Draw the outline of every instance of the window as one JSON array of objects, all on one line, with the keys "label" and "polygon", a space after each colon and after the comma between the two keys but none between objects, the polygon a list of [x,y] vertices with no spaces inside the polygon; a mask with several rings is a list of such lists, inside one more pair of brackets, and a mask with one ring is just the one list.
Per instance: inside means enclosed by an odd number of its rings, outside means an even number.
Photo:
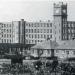
[{"label": "window", "polygon": [[10,33],[10,37],[11,39],[11,35]]},{"label": "window", "polygon": [[74,26],[73,22],[71,26],[74,27]]},{"label": "window", "polygon": [[72,33],[74,33],[74,30],[72,28]]},{"label": "window", "polygon": [[10,28],[10,32],[11,34],[11,30]]},{"label": "window", "polygon": [[2,38],[2,42],[3,44],[3,40]]},{"label": "window", "polygon": [[47,29],[47,33],[49,33],[49,29]]},{"label": "window", "polygon": [[38,28],[39,27],[39,23],[37,23]]},{"label": "window", "polygon": [[7,38],[7,42],[8,44],[8,40]]},{"label": "window", "polygon": [[59,53],[59,50],[56,50],[56,53]]},{"label": "window", "polygon": [[68,33],[70,33],[70,29],[68,29]]},{"label": "window", "polygon": [[70,23],[68,25],[70,28]]},{"label": "window", "polygon": [[33,28],[33,24],[32,22],[32,26]]},{"label": "window", "polygon": [[48,54],[50,54],[50,50],[47,50]]},{"label": "window", "polygon": [[49,35],[47,35],[47,38],[49,38]]},{"label": "window", "polygon": [[39,43],[39,40],[38,41]]},{"label": "window", "polygon": [[33,39],[33,34],[32,37]]},{"label": "window", "polygon": [[3,28],[3,23],[2,26]]},{"label": "window", "polygon": [[31,40],[29,40],[29,45],[31,42]]},{"label": "window", "polygon": [[44,33],[46,33],[46,29],[44,29]]},{"label": "window", "polygon": [[26,37],[28,37],[28,34],[26,34]]},{"label": "window", "polygon": [[47,22],[47,27],[49,27],[49,24]]},{"label": "window", "polygon": [[55,33],[56,35],[56,30]]},{"label": "window", "polygon": [[41,27],[43,27],[42,24],[41,22]]},{"label": "window", "polygon": [[8,28],[7,30],[7,34],[9,32]]},{"label": "window", "polygon": [[3,35],[2,36],[3,38]]},{"label": "window", "polygon": [[8,35],[7,33],[7,37],[8,39]]},{"label": "window", "polygon": [[73,51],[74,56],[75,55],[75,51]]},{"label": "window", "polygon": [[34,33],[36,33],[36,29],[35,28]]},{"label": "window", "polygon": [[4,29],[4,32],[6,32],[6,29]]},{"label": "window", "polygon": [[11,28],[11,23],[10,26]]},{"label": "window", "polygon": [[8,28],[8,23],[7,26]]},{"label": "window", "polygon": [[39,35],[38,33],[38,37],[39,39]]},{"label": "window", "polygon": [[30,23],[29,26],[30,28]]},{"label": "window", "polygon": [[35,38],[37,38],[37,35],[35,33]]},{"label": "window", "polygon": [[4,39],[4,43],[6,43],[6,39]]},{"label": "window", "polygon": [[30,30],[29,28],[29,32],[30,34]]},{"label": "window", "polygon": [[6,27],[5,23],[4,26],[5,27]]},{"label": "window", "polygon": [[35,26],[36,28],[36,23],[34,24]]},{"label": "window", "polygon": [[34,41],[35,40],[32,40],[32,44]]},{"label": "window", "polygon": [[32,34],[33,33],[33,29],[31,29]]},{"label": "window", "polygon": [[35,40],[35,43],[37,43],[37,40]]},{"label": "window", "polygon": [[11,39],[10,42],[11,44]]},{"label": "window", "polygon": [[29,33],[29,38],[31,38],[31,35]]},{"label": "window", "polygon": [[41,41],[42,43],[42,40]]},{"label": "window", "polygon": [[50,23],[50,27],[52,27],[52,23]]},{"label": "window", "polygon": [[68,38],[71,39],[71,35],[69,35]]},{"label": "window", "polygon": [[43,35],[41,35],[41,38],[43,38]]},{"label": "window", "polygon": [[50,35],[50,38],[52,38],[52,35]]},{"label": "window", "polygon": [[46,27],[46,24],[44,22],[44,27]]},{"label": "window", "polygon": [[6,34],[4,34],[4,39],[6,36]]},{"label": "window", "polygon": [[44,35],[44,38],[46,38],[46,35]]},{"label": "window", "polygon": [[69,51],[66,51],[67,55],[69,54]]},{"label": "window", "polygon": [[37,32],[39,33],[39,28]]},{"label": "window", "polygon": [[50,33],[52,33],[52,29],[50,29]]},{"label": "window", "polygon": [[42,34],[42,29],[40,31]]}]

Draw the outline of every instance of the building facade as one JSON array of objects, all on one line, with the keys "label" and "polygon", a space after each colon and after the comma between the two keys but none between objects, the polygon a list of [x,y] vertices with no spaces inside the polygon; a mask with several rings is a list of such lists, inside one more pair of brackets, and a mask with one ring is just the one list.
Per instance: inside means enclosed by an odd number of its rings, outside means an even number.
[{"label": "building facade", "polygon": [[9,23],[10,22],[4,23],[0,23],[1,28],[0,26],[1,33],[0,38],[0,43],[15,43],[30,44],[36,44],[40,42],[42,42],[47,39],[49,38],[53,40],[53,36],[54,38],[53,33],[53,26],[51,22],[49,21],[45,22],[41,21],[37,22],[28,22],[23,20],[25,19],[21,19],[21,21],[13,21]]},{"label": "building facade", "polygon": [[13,30],[12,32],[13,34],[12,33],[13,37],[12,40],[13,38],[13,43],[20,43],[25,44],[25,23],[24,19],[21,19],[21,21],[13,21],[12,24],[13,29],[11,30]]},{"label": "building facade", "polygon": [[13,43],[13,38],[12,40],[13,36],[12,31],[13,29],[12,22],[2,22],[4,23],[0,23],[0,43]]},{"label": "building facade", "polygon": [[17,21],[7,22],[1,22],[0,25],[0,43],[23,43],[24,45],[25,41],[25,23],[24,25],[25,21],[22,19],[21,21]]},{"label": "building facade", "polygon": [[65,40],[69,40],[73,38],[74,36],[75,38],[75,22],[73,21],[67,21],[67,4],[65,4],[62,2],[58,3],[60,4],[55,4],[54,2],[54,23],[55,31],[54,36],[55,34],[55,40],[57,41],[59,41],[62,40],[60,41]]},{"label": "building facade", "polygon": [[60,43],[59,46],[55,48],[54,53],[56,57],[57,55],[57,57],[62,59],[75,58],[75,40],[73,38],[72,40],[68,40],[64,41],[61,45]]},{"label": "building facade", "polygon": [[42,42],[47,39],[50,38],[52,41],[54,36],[53,35],[53,26],[51,22],[49,21],[45,22],[39,21],[41,22],[26,22],[26,27],[25,31],[26,29],[25,33],[26,31],[25,37],[26,35],[26,43],[29,44],[36,44],[40,42]]},{"label": "building facade", "polygon": [[67,4],[63,4],[61,1],[59,4],[55,4],[54,2],[54,24],[55,28],[55,32],[54,36],[55,34],[55,39],[56,41],[63,40],[64,40],[63,37],[63,33],[64,29],[63,26],[66,25],[67,21]]},{"label": "building facade", "polygon": [[16,43],[31,44],[36,44],[40,42],[42,42],[47,39],[50,38],[52,40],[60,41],[65,40],[69,40],[73,37],[75,37],[75,22],[73,21],[67,21],[67,4],[65,4],[62,2],[61,2],[57,4],[55,2],[54,5],[54,11],[53,15],[54,13],[53,18],[54,18],[53,22],[47,21],[31,22],[24,21],[24,19],[21,19],[21,21],[15,21],[4,23],[5,22],[0,23],[0,35],[1,33],[0,38],[0,43]]}]

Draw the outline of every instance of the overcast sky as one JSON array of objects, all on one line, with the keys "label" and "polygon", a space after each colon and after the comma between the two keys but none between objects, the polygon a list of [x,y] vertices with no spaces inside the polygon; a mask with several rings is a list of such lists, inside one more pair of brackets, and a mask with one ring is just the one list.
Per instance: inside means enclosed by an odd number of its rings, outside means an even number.
[{"label": "overcast sky", "polygon": [[73,0],[0,0],[0,22],[12,21],[13,19],[14,21],[17,20],[15,21],[22,19],[22,18],[26,20],[27,21],[33,21],[46,20],[44,21],[49,20],[53,20],[53,4],[54,2],[57,3],[60,1],[67,2],[68,6],[68,20],[72,20],[75,21],[75,1]]}]

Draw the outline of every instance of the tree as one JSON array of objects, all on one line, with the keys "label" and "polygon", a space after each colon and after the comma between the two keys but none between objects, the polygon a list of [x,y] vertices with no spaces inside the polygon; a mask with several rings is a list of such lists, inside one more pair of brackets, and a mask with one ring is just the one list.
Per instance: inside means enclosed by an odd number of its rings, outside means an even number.
[{"label": "tree", "polygon": [[40,61],[36,61],[34,64],[35,69],[38,70],[41,68],[42,64],[42,62]]}]

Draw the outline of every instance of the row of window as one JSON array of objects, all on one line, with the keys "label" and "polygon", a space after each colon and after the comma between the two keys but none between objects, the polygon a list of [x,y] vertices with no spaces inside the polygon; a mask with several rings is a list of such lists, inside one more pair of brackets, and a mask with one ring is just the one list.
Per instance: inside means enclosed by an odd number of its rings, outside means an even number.
[{"label": "row of window", "polygon": [[[69,53],[71,52],[67,50],[65,51],[64,49],[64,54],[66,52],[67,55],[71,54]],[[59,53],[59,50],[56,50],[56,53]],[[75,51],[73,51],[74,56],[75,55]]]},{"label": "row of window", "polygon": [[50,35],[38,34],[39,35],[35,34],[35,35],[30,34],[26,34],[26,37],[33,38],[52,38],[52,34]]},{"label": "row of window", "polygon": [[66,36],[68,35],[64,35],[63,38],[63,39],[67,40],[65,39],[72,39],[72,36],[70,35]]},{"label": "row of window", "polygon": [[75,27],[75,23],[68,23],[64,22],[63,27],[70,27],[74,28]]},{"label": "row of window", "polygon": [[75,23],[68,23],[68,27],[75,27]]},{"label": "row of window", "polygon": [[68,33],[74,33],[75,31],[74,29],[68,29]]},{"label": "row of window", "polygon": [[2,27],[11,27],[11,24],[1,24]]},{"label": "row of window", "polygon": [[12,42],[11,39],[2,39],[2,43],[11,43]]},{"label": "row of window", "polygon": [[11,38],[11,34],[3,34],[2,37],[5,38]]},{"label": "row of window", "polygon": [[52,29],[26,29],[25,32],[28,33],[52,33]]},{"label": "row of window", "polygon": [[[66,51],[66,54],[69,55],[70,53],[70,51]],[[50,50],[47,50],[47,54],[50,54]],[[59,50],[56,50],[56,53],[59,53]],[[75,51],[73,51],[74,56],[75,55]],[[31,51],[34,53],[35,50]],[[44,51],[41,52],[44,53]],[[40,49],[39,51],[41,51]],[[64,52],[65,54],[65,51]]]},{"label": "row of window", "polygon": [[33,23],[29,24],[26,24],[26,26],[31,27],[52,27],[52,23]]},{"label": "row of window", "polygon": [[63,33],[75,33],[75,29],[70,29],[66,30],[68,29],[63,29]]},{"label": "row of window", "polygon": [[[43,54],[44,52],[44,50],[38,50],[40,51],[38,52]],[[50,54],[51,51],[49,50],[48,49],[46,53],[49,54]],[[35,50],[32,50],[32,53],[35,53]]]},{"label": "row of window", "polygon": [[35,44],[39,42],[43,42],[43,40],[26,40],[26,44]]},{"label": "row of window", "polygon": [[4,32],[11,33],[11,29],[2,29],[2,34]]}]

